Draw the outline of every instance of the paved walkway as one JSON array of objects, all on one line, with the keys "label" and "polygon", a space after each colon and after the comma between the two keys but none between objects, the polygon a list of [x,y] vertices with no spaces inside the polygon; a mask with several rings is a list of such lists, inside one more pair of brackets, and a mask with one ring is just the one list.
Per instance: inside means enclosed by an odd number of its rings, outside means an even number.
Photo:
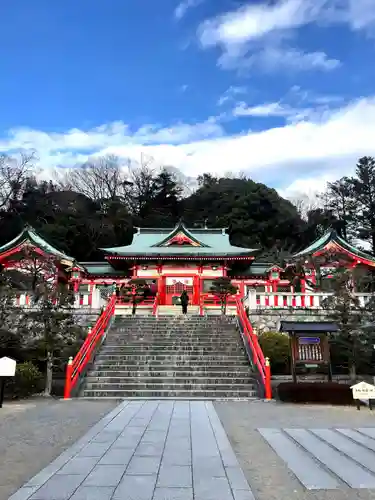
[{"label": "paved walkway", "polygon": [[93,427],[90,431],[14,494],[8,500],[254,500],[253,496],[214,408],[211,402],[165,401],[132,401],[122,403]]},{"label": "paved walkway", "polygon": [[307,490],[341,489],[345,484],[351,488],[366,489],[375,489],[375,428],[359,428],[355,429],[345,428],[330,429],[326,428],[315,429],[293,428],[259,428],[259,432],[304,486]]}]

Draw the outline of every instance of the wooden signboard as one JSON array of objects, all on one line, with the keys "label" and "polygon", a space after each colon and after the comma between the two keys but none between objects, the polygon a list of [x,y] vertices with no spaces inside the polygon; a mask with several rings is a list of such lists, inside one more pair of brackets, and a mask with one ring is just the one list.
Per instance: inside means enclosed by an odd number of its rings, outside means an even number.
[{"label": "wooden signboard", "polygon": [[372,400],[375,400],[375,386],[364,381],[363,381],[351,386],[353,397],[353,399],[357,401],[357,409],[360,410],[360,401],[364,401],[368,403],[371,411],[372,409]]},{"label": "wooden signboard", "polygon": [[11,358],[6,357],[2,357],[0,360],[0,409],[3,405],[5,386],[5,381],[6,377],[14,377],[16,370],[16,361]]}]

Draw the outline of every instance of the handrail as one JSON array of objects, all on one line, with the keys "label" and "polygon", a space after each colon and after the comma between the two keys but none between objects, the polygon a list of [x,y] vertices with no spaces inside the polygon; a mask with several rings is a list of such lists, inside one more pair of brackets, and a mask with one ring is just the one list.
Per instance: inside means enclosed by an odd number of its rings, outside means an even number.
[{"label": "handrail", "polygon": [[158,303],[159,301],[158,294],[156,294],[154,300],[153,304],[152,313],[155,316],[157,316],[158,308]]},{"label": "handrail", "polygon": [[66,370],[66,378],[64,392],[64,399],[69,399],[71,395],[72,390],[78,382],[80,375],[91,359],[93,352],[99,344],[114,313],[116,302],[116,295],[113,294],[106,307],[100,315],[92,329],[89,332],[85,340],[80,349],[74,358],[70,357]]},{"label": "handrail", "polygon": [[[132,307],[133,304],[131,296],[118,296],[116,300],[117,304],[120,305],[125,305],[131,307]],[[153,306],[155,298],[151,296],[150,297],[142,298],[142,300],[136,302],[136,306]]]},{"label": "handrail", "polygon": [[257,335],[254,332],[252,326],[244,308],[243,304],[240,298],[236,297],[237,314],[243,329],[243,334],[251,349],[254,364],[259,372],[260,378],[265,391],[266,399],[271,399],[271,384],[270,367],[268,358],[265,358],[259,343]]},{"label": "handrail", "polygon": [[204,305],[203,296],[202,293],[199,297],[199,315],[202,316],[204,315]]}]

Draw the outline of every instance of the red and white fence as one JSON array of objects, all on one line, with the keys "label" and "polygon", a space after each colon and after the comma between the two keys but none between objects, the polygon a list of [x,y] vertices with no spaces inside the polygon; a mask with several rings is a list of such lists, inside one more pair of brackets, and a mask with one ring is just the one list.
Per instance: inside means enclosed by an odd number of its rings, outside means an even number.
[{"label": "red and white fence", "polygon": [[[100,295],[100,291],[97,289],[90,293],[75,293],[74,301],[73,306],[76,309],[100,309],[103,307],[105,307],[108,301]],[[31,308],[33,307],[33,295],[28,292],[21,292],[16,294],[14,301],[14,305],[18,307]]]},{"label": "red and white fence", "polygon": [[[302,308],[307,309],[323,309],[323,301],[333,294],[329,293],[283,293],[261,292],[254,293],[250,292],[244,300],[245,305],[251,310],[262,309],[287,309],[294,308],[298,309]],[[360,305],[365,306],[373,296],[373,294],[367,293],[356,293],[355,295],[358,297]]]}]

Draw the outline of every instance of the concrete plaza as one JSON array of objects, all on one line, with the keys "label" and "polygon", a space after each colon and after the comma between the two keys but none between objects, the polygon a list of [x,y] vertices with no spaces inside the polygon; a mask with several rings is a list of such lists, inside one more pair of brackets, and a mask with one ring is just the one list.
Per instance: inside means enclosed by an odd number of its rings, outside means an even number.
[{"label": "concrete plaza", "polygon": [[255,500],[212,403],[200,401],[126,401],[119,405],[101,420],[73,445],[11,496],[10,500],[241,500]]}]

